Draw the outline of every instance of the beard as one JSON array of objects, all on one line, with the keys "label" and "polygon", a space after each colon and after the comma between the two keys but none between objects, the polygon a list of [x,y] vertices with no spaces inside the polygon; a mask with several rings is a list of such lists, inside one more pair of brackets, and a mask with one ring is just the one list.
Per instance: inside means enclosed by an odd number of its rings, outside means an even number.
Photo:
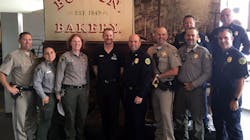
[{"label": "beard", "polygon": [[106,45],[112,45],[113,44],[113,40],[107,40],[103,43]]}]

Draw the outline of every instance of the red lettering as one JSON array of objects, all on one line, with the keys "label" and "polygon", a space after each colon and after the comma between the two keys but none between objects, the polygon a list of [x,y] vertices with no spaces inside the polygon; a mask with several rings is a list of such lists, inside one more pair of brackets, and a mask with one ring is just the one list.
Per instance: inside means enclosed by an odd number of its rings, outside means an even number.
[{"label": "red lettering", "polygon": [[56,30],[55,31],[56,33],[60,33],[64,30],[63,25],[64,24],[55,24],[56,26]]},{"label": "red lettering", "polygon": [[75,32],[79,33],[84,32],[82,33],[87,33],[86,29],[84,28],[84,24],[76,24],[77,28],[77,31]]},{"label": "red lettering", "polygon": [[72,24],[68,24],[68,25],[66,29],[65,33],[74,33],[74,30],[73,32],[74,28]]},{"label": "red lettering", "polygon": [[63,33],[61,32],[68,33],[92,33],[90,34],[97,33],[103,33],[103,30],[108,27],[113,29],[114,33],[120,33],[118,29],[118,24],[97,24],[93,23],[87,24],[83,24],[79,23],[75,24],[67,24],[65,25],[61,23],[56,23],[56,28],[55,33]]},{"label": "red lettering", "polygon": [[68,3],[72,3],[74,1],[72,0],[64,0]]},{"label": "red lettering", "polygon": [[100,24],[100,33],[103,33],[104,29],[108,27],[107,26],[106,24]]},{"label": "red lettering", "polygon": [[[58,9],[59,10],[64,7],[64,4],[62,0],[55,0],[54,3],[57,7]],[[66,3],[72,3],[74,1],[72,0],[65,0]]]},{"label": "red lettering", "polygon": [[118,28],[116,27],[119,25],[115,24],[109,24],[112,29],[113,29],[114,33],[117,33],[118,32]]},{"label": "red lettering", "polygon": [[64,6],[62,0],[58,0],[54,1],[54,3],[57,7],[59,11],[63,6]]},{"label": "red lettering", "polygon": [[89,30],[90,28],[89,33],[96,33],[96,31],[97,25],[95,24],[88,24],[89,26]]},{"label": "red lettering", "polygon": [[118,4],[119,4],[120,0],[99,0],[100,2],[105,3],[110,6],[114,6],[113,7],[115,10]]}]

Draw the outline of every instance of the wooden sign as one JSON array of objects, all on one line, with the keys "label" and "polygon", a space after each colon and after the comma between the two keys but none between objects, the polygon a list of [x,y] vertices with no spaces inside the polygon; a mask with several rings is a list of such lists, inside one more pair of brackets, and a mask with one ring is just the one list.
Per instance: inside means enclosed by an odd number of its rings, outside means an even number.
[{"label": "wooden sign", "polygon": [[134,17],[133,0],[44,0],[45,20],[45,40],[67,40],[70,35],[74,33],[81,33],[85,40],[90,41],[102,41],[102,33],[105,28],[113,28],[115,35],[115,41],[127,41],[129,36],[133,33],[134,21]]}]

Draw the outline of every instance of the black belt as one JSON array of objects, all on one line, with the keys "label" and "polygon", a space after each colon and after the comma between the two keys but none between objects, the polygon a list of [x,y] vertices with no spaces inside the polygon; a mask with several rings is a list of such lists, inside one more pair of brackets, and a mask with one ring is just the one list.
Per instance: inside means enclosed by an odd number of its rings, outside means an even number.
[{"label": "black belt", "polygon": [[101,79],[102,83],[107,84],[115,83],[119,81],[115,78],[113,79],[108,79],[102,80]]},{"label": "black belt", "polygon": [[62,87],[64,89],[72,88],[76,89],[80,89],[85,87],[85,85],[77,86],[71,85],[67,85],[63,84]]},{"label": "black belt", "polygon": [[46,92],[44,93],[48,96],[55,94],[52,92],[53,93]]},{"label": "black belt", "polygon": [[33,86],[17,86],[17,88],[21,91],[30,91],[34,90]]},{"label": "black belt", "polygon": [[185,85],[183,82],[178,81],[178,85],[182,86],[186,86]]},{"label": "black belt", "polygon": [[129,91],[134,91],[136,87],[134,86],[126,86],[126,89]]}]

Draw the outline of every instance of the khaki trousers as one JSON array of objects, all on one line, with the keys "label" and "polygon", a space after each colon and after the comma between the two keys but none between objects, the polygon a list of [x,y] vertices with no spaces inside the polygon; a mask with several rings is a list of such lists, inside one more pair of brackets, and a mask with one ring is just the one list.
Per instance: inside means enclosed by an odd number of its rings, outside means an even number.
[{"label": "khaki trousers", "polygon": [[12,118],[14,134],[15,140],[31,140],[35,139],[35,135],[37,126],[37,121],[36,102],[36,94],[31,91],[22,91],[22,95],[16,98],[12,109]]},{"label": "khaki trousers", "polygon": [[172,91],[168,90],[164,91],[159,89],[155,89],[153,93],[152,100],[154,114],[155,120],[157,124],[155,134],[155,140],[175,140],[174,134],[173,123],[173,113],[172,115],[173,108],[174,94]]}]

